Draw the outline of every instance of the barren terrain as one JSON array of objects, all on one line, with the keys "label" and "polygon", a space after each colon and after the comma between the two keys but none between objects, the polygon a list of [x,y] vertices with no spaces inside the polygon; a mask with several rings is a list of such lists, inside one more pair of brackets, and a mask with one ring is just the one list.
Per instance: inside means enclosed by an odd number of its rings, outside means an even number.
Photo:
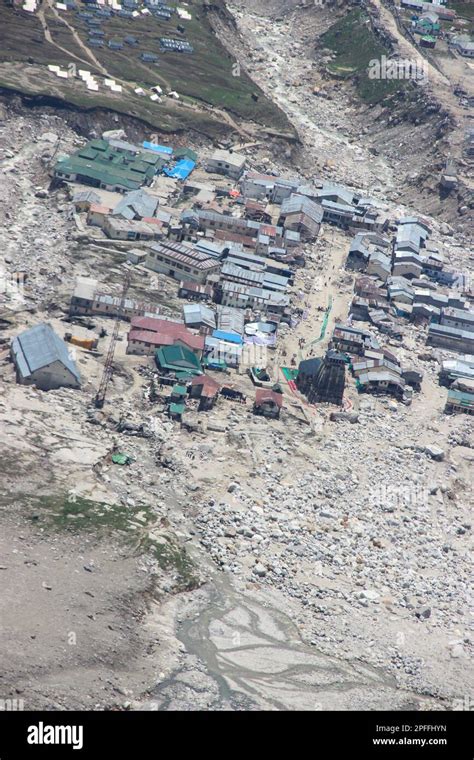
[{"label": "barren terrain", "polygon": [[[61,335],[70,327],[64,319],[76,274],[94,275],[115,294],[124,276],[123,253],[92,244],[74,215],[63,188],[49,193],[51,156],[75,149],[87,135],[94,119],[34,108],[6,99],[0,105],[0,262],[5,272],[24,271],[29,275],[18,303],[2,303],[0,338],[0,574],[2,581],[0,652],[3,696],[22,696],[26,708],[223,709],[449,709],[472,692],[472,481],[474,434],[472,418],[444,415],[445,390],[436,383],[442,351],[426,351],[425,328],[408,325],[402,344],[391,349],[425,373],[422,388],[409,407],[384,398],[360,397],[349,381],[345,401],[359,413],[359,424],[329,421],[329,406],[310,407],[288,386],[280,369],[284,355],[299,354],[299,340],[318,341],[325,307],[333,299],[326,335],[316,348],[325,349],[335,322],[346,317],[354,279],[343,267],[351,237],[325,225],[316,243],[307,249],[307,266],[298,272],[292,295],[305,306],[305,318],[283,336],[267,364],[284,388],[285,409],[279,422],[254,417],[249,407],[223,399],[193,432],[169,421],[148,398],[153,359],[125,356],[126,323],[122,324],[113,377],[103,412],[91,409],[110,337],[101,338],[97,356],[77,348],[77,362],[84,381],[82,389],[44,392],[16,385],[7,343],[21,329],[44,319]],[[266,171],[328,177],[371,192],[393,215],[424,213],[452,265],[472,266],[469,232],[471,213],[463,189],[443,203],[433,179],[433,157],[449,144],[433,112],[415,128],[406,120],[391,125],[381,106],[362,107],[345,83],[330,86],[314,64],[316,54],[309,40],[329,27],[329,19],[304,11],[304,19],[274,4],[250,11],[248,3],[231,4],[241,34],[227,44],[260,86],[286,114],[300,135],[298,147],[272,139],[247,150],[252,165]],[[132,295],[164,303],[164,313],[180,315],[175,283],[161,278],[158,284],[139,266],[132,276]],[[93,332],[75,326],[81,337],[111,329],[110,319],[96,319]],[[232,380],[251,399],[253,387],[247,375],[234,373]],[[112,465],[111,454],[119,449],[134,458],[129,466]],[[441,462],[429,454],[433,444],[444,450]],[[206,150],[210,145],[203,136],[193,147]]]}]

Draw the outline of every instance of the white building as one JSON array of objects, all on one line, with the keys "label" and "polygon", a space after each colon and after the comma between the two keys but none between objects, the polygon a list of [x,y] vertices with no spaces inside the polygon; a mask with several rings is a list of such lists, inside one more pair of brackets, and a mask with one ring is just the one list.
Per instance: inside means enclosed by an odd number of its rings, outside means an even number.
[{"label": "white building", "polygon": [[156,272],[162,273],[177,280],[183,280],[201,283],[205,283],[209,276],[219,272],[220,266],[218,261],[197,250],[192,246],[168,240],[164,240],[151,246],[146,262],[146,266]]},{"label": "white building", "polygon": [[206,170],[213,173],[222,174],[236,180],[240,178],[245,168],[246,162],[246,157],[240,154],[224,150],[216,150],[207,161],[206,166]]}]

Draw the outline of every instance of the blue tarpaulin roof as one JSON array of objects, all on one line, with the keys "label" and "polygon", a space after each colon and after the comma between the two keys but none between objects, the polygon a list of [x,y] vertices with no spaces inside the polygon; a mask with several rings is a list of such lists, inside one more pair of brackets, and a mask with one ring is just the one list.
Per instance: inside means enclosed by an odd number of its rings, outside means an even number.
[{"label": "blue tarpaulin roof", "polygon": [[220,330],[214,330],[212,334],[213,337],[223,341],[238,344],[244,343],[242,337],[234,333],[224,331]]},{"label": "blue tarpaulin roof", "polygon": [[195,162],[190,159],[185,158],[181,160],[171,169],[164,168],[163,172],[166,176],[179,179],[186,179],[195,167]]},{"label": "blue tarpaulin roof", "polygon": [[147,149],[152,150],[159,153],[170,155],[173,153],[173,148],[171,147],[159,145],[155,143],[144,141],[142,146]]}]

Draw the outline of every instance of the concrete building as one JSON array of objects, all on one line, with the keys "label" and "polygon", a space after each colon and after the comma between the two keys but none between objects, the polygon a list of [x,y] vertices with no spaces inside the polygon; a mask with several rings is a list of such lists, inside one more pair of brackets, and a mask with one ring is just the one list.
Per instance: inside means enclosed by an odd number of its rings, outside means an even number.
[{"label": "concrete building", "polygon": [[150,224],[144,221],[131,220],[108,215],[104,219],[102,228],[106,235],[111,239],[129,241],[152,241],[160,238],[164,235],[159,225]]},{"label": "concrete building", "polygon": [[296,192],[300,184],[300,179],[286,180],[280,177],[272,175],[267,175],[255,172],[247,171],[241,181],[240,186],[242,194],[245,198],[257,200],[267,200],[275,204],[280,205],[284,199],[289,197],[292,193]]},{"label": "concrete building", "polygon": [[464,355],[455,360],[443,360],[441,370],[439,376],[439,384],[445,386],[450,386],[456,379],[469,379],[474,381],[474,356],[470,355]]},{"label": "concrete building", "polygon": [[203,334],[207,334],[216,329],[216,312],[209,307],[199,303],[192,303],[183,306],[183,316],[186,327],[198,330]]},{"label": "concrete building", "polygon": [[431,323],[428,329],[427,345],[442,347],[454,351],[465,352],[470,354],[474,353],[474,332],[466,330],[459,329],[451,326]]},{"label": "concrete building", "polygon": [[292,194],[286,199],[282,201],[280,213],[279,224],[285,228],[300,233],[302,240],[314,240],[318,236],[321,223],[323,219],[323,207],[303,195]]},{"label": "concrete building", "polygon": [[[224,214],[206,210],[200,209],[196,212],[199,222],[199,227],[203,230],[219,230],[248,236],[255,239],[259,230],[260,224],[247,219],[233,216],[229,214]],[[230,247],[223,244],[217,244],[222,246],[222,251]]]},{"label": "concrete building", "polygon": [[372,393],[376,395],[381,394],[386,394],[395,396],[399,400],[403,399],[405,388],[405,382],[398,372],[393,372],[388,369],[373,368],[361,373],[356,380],[356,386],[360,392],[365,392]]},{"label": "concrete building", "polygon": [[455,308],[448,308],[450,307],[442,309],[440,320],[440,324],[471,332],[474,331],[474,311]]},{"label": "concrete building", "polygon": [[128,335],[126,354],[151,355],[159,348],[178,345],[182,346],[191,351],[200,359],[205,345],[204,337],[190,331],[183,323],[164,319],[142,318],[137,317],[131,320],[131,329]]},{"label": "concrete building", "polygon": [[221,286],[221,301],[222,305],[243,309],[261,310],[268,313],[282,314],[289,305],[289,296],[278,292],[267,290],[263,288],[246,286],[231,282],[224,281]]},{"label": "concrete building", "polygon": [[213,287],[210,285],[203,285],[198,283],[182,280],[179,287],[178,293],[178,297],[196,301],[208,301],[212,300],[213,292]]},{"label": "concrete building", "polygon": [[94,139],[70,156],[59,159],[54,168],[54,175],[59,180],[76,182],[111,191],[124,193],[133,190],[137,190],[144,185],[150,185],[154,177],[164,164],[163,160],[151,151],[146,151],[136,146],[126,143],[127,149],[123,150],[103,139]]},{"label": "concrete building", "polygon": [[[115,318],[119,312],[121,297],[99,292],[98,283],[96,279],[78,276],[70,303],[69,313],[71,316],[80,315],[101,315]],[[123,319],[128,320],[135,316],[142,316],[157,317],[159,313],[159,306],[148,302],[141,302],[126,297],[123,307]]]},{"label": "concrete building", "polygon": [[76,211],[79,212],[89,211],[91,204],[100,204],[101,199],[98,193],[97,193],[92,190],[86,191],[81,191],[73,193],[72,200]]},{"label": "concrete building", "polygon": [[20,384],[35,385],[38,389],[46,391],[63,387],[79,388],[81,383],[80,375],[66,343],[57,335],[49,324],[43,323],[26,330],[13,339],[11,346],[11,356],[16,369],[17,380]]},{"label": "concrete building", "polygon": [[391,273],[391,262],[390,258],[380,251],[375,251],[370,254],[366,270],[368,275],[374,275],[384,282],[387,280]]},{"label": "concrete building", "polygon": [[246,157],[240,154],[224,150],[216,150],[206,162],[206,170],[213,173],[222,174],[236,180],[240,178],[245,168],[246,162]]},{"label": "concrete building", "polygon": [[87,224],[91,226],[95,226],[99,227],[103,229],[106,219],[111,212],[110,208],[100,203],[94,203],[96,202],[90,204],[87,215]]},{"label": "concrete building", "polygon": [[362,356],[367,349],[378,349],[379,345],[376,339],[370,333],[365,330],[338,323],[335,326],[332,338],[329,346],[339,352],[346,353],[350,355],[357,355]]},{"label": "concrete building", "polygon": [[202,375],[202,369],[200,361],[192,351],[181,345],[173,345],[160,348],[155,352],[155,362],[160,372],[166,375],[174,375],[177,377]]},{"label": "concrete building", "polygon": [[199,399],[198,411],[205,411],[211,409],[216,403],[221,386],[220,384],[208,375],[203,374],[192,378],[190,385],[190,397]]},{"label": "concrete building", "polygon": [[154,271],[159,272],[178,280],[184,279],[198,283],[205,284],[209,276],[218,273],[220,269],[220,265],[218,261],[196,250],[193,246],[168,240],[163,241],[152,245],[145,266]]},{"label": "concrete building", "polygon": [[422,273],[423,267],[421,257],[414,253],[410,252],[400,252],[396,251],[393,266],[393,277],[403,277],[407,279],[418,279]]},{"label": "concrete building", "polygon": [[158,205],[158,198],[147,193],[144,189],[128,192],[114,208],[112,212],[113,216],[119,216],[129,220],[141,220],[145,218],[154,216]]}]

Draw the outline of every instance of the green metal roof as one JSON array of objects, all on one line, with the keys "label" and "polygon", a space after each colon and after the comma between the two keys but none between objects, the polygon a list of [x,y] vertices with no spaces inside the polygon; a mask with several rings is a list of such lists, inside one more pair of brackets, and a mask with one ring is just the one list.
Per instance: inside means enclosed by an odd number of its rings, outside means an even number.
[{"label": "green metal roof", "polygon": [[143,179],[136,173],[134,174],[128,171],[124,171],[115,166],[105,167],[101,162],[92,162],[74,156],[62,161],[58,162],[55,167],[55,172],[63,174],[80,175],[97,181],[106,185],[124,187],[131,190],[140,188],[143,183]]},{"label": "green metal roof", "polygon": [[86,147],[90,146],[90,147],[95,149],[99,151],[106,151],[109,147],[109,143],[105,139],[99,138],[95,138],[90,141]]},{"label": "green metal roof", "polygon": [[77,154],[78,157],[83,158],[89,160],[95,160],[99,154],[98,151],[93,149],[89,146],[85,146],[83,150],[79,151]]},{"label": "green metal roof", "polygon": [[174,345],[160,348],[156,351],[155,356],[157,366],[174,371],[182,371],[186,370],[194,374],[202,374],[200,362],[193,352],[185,347],[180,345]]},{"label": "green metal roof", "polygon": [[179,148],[174,151],[173,157],[174,159],[187,158],[191,159],[196,164],[198,160],[198,156],[196,152],[189,148]]},{"label": "green metal roof", "polygon": [[140,151],[136,156],[131,152],[125,152],[119,151],[105,141],[92,140],[84,147],[80,149],[70,156],[58,160],[55,167],[55,173],[78,175],[78,174],[106,185],[117,186],[132,190],[138,189],[149,180],[151,180],[162,167],[163,163],[159,156],[148,155],[147,151]]},{"label": "green metal roof", "polygon": [[454,389],[449,389],[448,394],[448,402],[452,401],[468,407],[474,407],[474,394]]},{"label": "green metal roof", "polygon": [[175,395],[179,395],[183,396],[187,395],[187,391],[186,387],[182,385],[177,384],[173,386],[172,390],[172,394]]},{"label": "green metal roof", "polygon": [[170,404],[169,405],[169,411],[171,414],[175,414],[182,415],[185,409],[185,405],[182,403],[172,403]]}]

